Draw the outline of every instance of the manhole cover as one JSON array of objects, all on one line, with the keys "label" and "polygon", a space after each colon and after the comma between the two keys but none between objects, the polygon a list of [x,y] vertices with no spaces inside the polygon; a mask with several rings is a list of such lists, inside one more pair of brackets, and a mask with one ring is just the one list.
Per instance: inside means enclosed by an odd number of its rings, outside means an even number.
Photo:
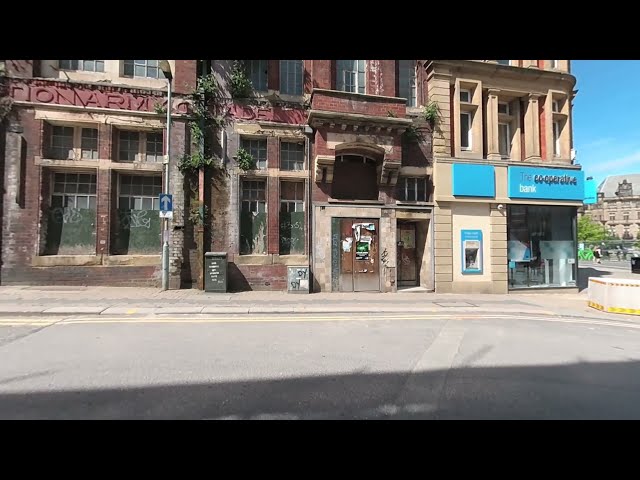
[{"label": "manhole cover", "polygon": [[466,302],[450,302],[442,303],[434,302],[434,304],[443,307],[477,307],[477,305]]}]

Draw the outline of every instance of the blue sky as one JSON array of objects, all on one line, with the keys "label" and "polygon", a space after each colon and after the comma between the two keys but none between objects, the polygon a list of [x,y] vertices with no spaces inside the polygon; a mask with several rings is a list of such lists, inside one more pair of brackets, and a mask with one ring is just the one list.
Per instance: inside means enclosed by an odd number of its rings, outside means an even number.
[{"label": "blue sky", "polygon": [[577,77],[576,87],[579,91],[574,101],[573,119],[574,147],[577,151],[576,162],[582,164],[586,176],[593,176],[598,184],[607,176],[613,174],[640,173],[640,61],[632,60],[572,60],[571,73]]}]

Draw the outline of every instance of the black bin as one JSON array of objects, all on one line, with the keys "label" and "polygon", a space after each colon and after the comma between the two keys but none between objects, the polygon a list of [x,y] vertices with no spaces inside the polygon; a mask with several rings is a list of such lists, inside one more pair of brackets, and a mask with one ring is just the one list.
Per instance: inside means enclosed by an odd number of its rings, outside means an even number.
[{"label": "black bin", "polygon": [[631,258],[631,272],[640,274],[640,256],[635,256]]},{"label": "black bin", "polygon": [[204,287],[205,292],[227,292],[227,252],[206,252],[204,260],[204,277],[205,283]]}]

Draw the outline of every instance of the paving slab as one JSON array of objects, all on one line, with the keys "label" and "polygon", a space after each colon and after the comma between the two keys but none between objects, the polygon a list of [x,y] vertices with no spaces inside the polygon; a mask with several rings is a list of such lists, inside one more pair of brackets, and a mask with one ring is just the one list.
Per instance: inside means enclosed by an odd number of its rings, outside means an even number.
[{"label": "paving slab", "polygon": [[54,307],[48,308],[42,312],[44,313],[69,314],[99,314],[108,307],[106,306],[100,306],[96,307],[86,306],[61,306],[59,307]]}]

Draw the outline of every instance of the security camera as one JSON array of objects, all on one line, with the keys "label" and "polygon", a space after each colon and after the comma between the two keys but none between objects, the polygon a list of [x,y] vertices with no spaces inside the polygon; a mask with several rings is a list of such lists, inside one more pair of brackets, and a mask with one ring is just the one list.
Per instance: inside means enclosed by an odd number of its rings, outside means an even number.
[{"label": "security camera", "polygon": [[502,204],[498,204],[497,207],[498,210],[502,210],[504,209],[504,205]]}]

